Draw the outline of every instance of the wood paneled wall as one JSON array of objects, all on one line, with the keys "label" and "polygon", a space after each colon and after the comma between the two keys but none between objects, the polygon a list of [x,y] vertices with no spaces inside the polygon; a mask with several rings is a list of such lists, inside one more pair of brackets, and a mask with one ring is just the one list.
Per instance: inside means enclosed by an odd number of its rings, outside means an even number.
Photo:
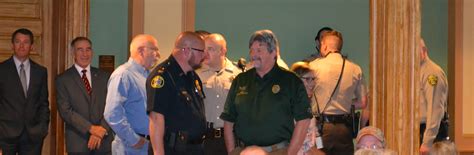
[{"label": "wood paneled wall", "polygon": [[419,138],[419,120],[418,81],[419,62],[418,41],[420,37],[420,0],[370,0],[370,80],[370,88],[371,118],[370,122],[375,126],[381,128],[385,133],[386,141],[388,148],[404,155],[413,154],[418,154]]}]

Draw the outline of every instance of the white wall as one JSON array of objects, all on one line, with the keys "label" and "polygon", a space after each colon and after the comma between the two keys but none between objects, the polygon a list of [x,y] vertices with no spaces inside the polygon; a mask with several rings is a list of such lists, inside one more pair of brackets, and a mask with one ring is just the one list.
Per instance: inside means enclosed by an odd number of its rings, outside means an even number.
[{"label": "white wall", "polygon": [[472,16],[474,13],[474,0],[464,0],[463,11],[463,118],[463,134],[474,135],[474,123],[471,122],[474,120],[474,114],[472,111],[474,108],[474,95],[472,95],[474,91],[474,67],[473,63],[474,57],[474,16]]},{"label": "white wall", "polygon": [[161,56],[159,62],[161,62],[169,56],[174,45],[174,41],[179,33],[182,31],[182,0],[145,0],[144,21],[144,33],[153,35],[157,38]]}]

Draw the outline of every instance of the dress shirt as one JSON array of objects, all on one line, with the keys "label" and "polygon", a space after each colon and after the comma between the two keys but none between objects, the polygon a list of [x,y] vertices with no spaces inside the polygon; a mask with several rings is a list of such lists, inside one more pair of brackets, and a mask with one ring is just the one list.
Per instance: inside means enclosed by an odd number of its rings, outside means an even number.
[{"label": "dress shirt", "polygon": [[139,141],[140,137],[138,134],[149,135],[149,120],[146,111],[146,89],[145,87],[146,79],[149,73],[144,67],[136,63],[133,59],[129,59],[126,63],[118,67],[112,74],[109,80],[107,97],[106,102],[106,107],[104,111],[104,116],[109,125],[120,139],[127,146],[133,146]]}]

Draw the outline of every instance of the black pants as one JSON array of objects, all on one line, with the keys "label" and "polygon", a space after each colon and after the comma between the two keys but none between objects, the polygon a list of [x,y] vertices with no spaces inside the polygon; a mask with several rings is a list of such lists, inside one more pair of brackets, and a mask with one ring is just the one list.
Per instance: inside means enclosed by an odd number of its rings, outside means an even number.
[{"label": "black pants", "polygon": [[68,155],[110,155],[113,153],[109,152],[103,152],[89,151],[90,152],[78,153],[74,153],[68,152]]},{"label": "black pants", "polygon": [[36,142],[32,141],[29,136],[27,132],[25,130],[27,129],[24,129],[19,138],[15,140],[4,140],[0,141],[0,147],[2,150],[3,155],[16,155],[18,152],[18,155],[40,155],[42,150],[43,142],[43,140]]},{"label": "black pants", "polygon": [[[444,123],[448,123],[443,121],[440,123],[440,127],[437,134],[435,139],[434,142],[442,141],[447,139],[448,135],[448,125]],[[426,124],[424,123],[422,124],[420,124],[420,145],[422,144],[424,136],[425,128],[426,130]]]},{"label": "black pants", "polygon": [[186,144],[182,145],[175,145],[174,147],[166,146],[165,147],[165,154],[168,155],[203,155],[204,153],[203,149],[203,145],[201,144]]},{"label": "black pants", "polygon": [[331,123],[325,122],[324,125],[323,130],[323,134],[322,138],[323,142],[323,146],[322,151],[326,153],[328,155],[353,155],[354,153],[354,146],[352,136],[352,131],[347,126],[345,123]]},{"label": "black pants", "polygon": [[224,137],[219,137],[221,138],[210,138],[205,140],[204,143],[204,154],[207,155],[227,155],[227,151],[226,149]]}]

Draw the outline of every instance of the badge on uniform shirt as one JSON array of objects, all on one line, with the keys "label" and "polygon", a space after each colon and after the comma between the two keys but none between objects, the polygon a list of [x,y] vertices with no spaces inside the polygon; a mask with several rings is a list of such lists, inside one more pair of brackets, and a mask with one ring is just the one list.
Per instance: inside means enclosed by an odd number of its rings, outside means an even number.
[{"label": "badge on uniform shirt", "polygon": [[165,82],[163,77],[158,75],[158,76],[153,77],[151,81],[151,87],[154,88],[162,88],[164,86],[164,82]]},{"label": "badge on uniform shirt", "polygon": [[199,81],[197,80],[195,80],[195,85],[198,91],[201,92],[202,90],[201,86],[199,85]]},{"label": "badge on uniform shirt", "polygon": [[246,86],[239,86],[239,89],[236,95],[238,96],[243,95],[249,94],[248,93],[246,89]]},{"label": "badge on uniform shirt", "polygon": [[431,76],[428,76],[428,82],[431,86],[435,86],[437,84],[438,80],[437,76],[433,75],[429,75]]},{"label": "badge on uniform shirt", "polygon": [[275,94],[279,92],[280,90],[280,86],[278,85],[273,85],[272,88],[272,92]]}]

